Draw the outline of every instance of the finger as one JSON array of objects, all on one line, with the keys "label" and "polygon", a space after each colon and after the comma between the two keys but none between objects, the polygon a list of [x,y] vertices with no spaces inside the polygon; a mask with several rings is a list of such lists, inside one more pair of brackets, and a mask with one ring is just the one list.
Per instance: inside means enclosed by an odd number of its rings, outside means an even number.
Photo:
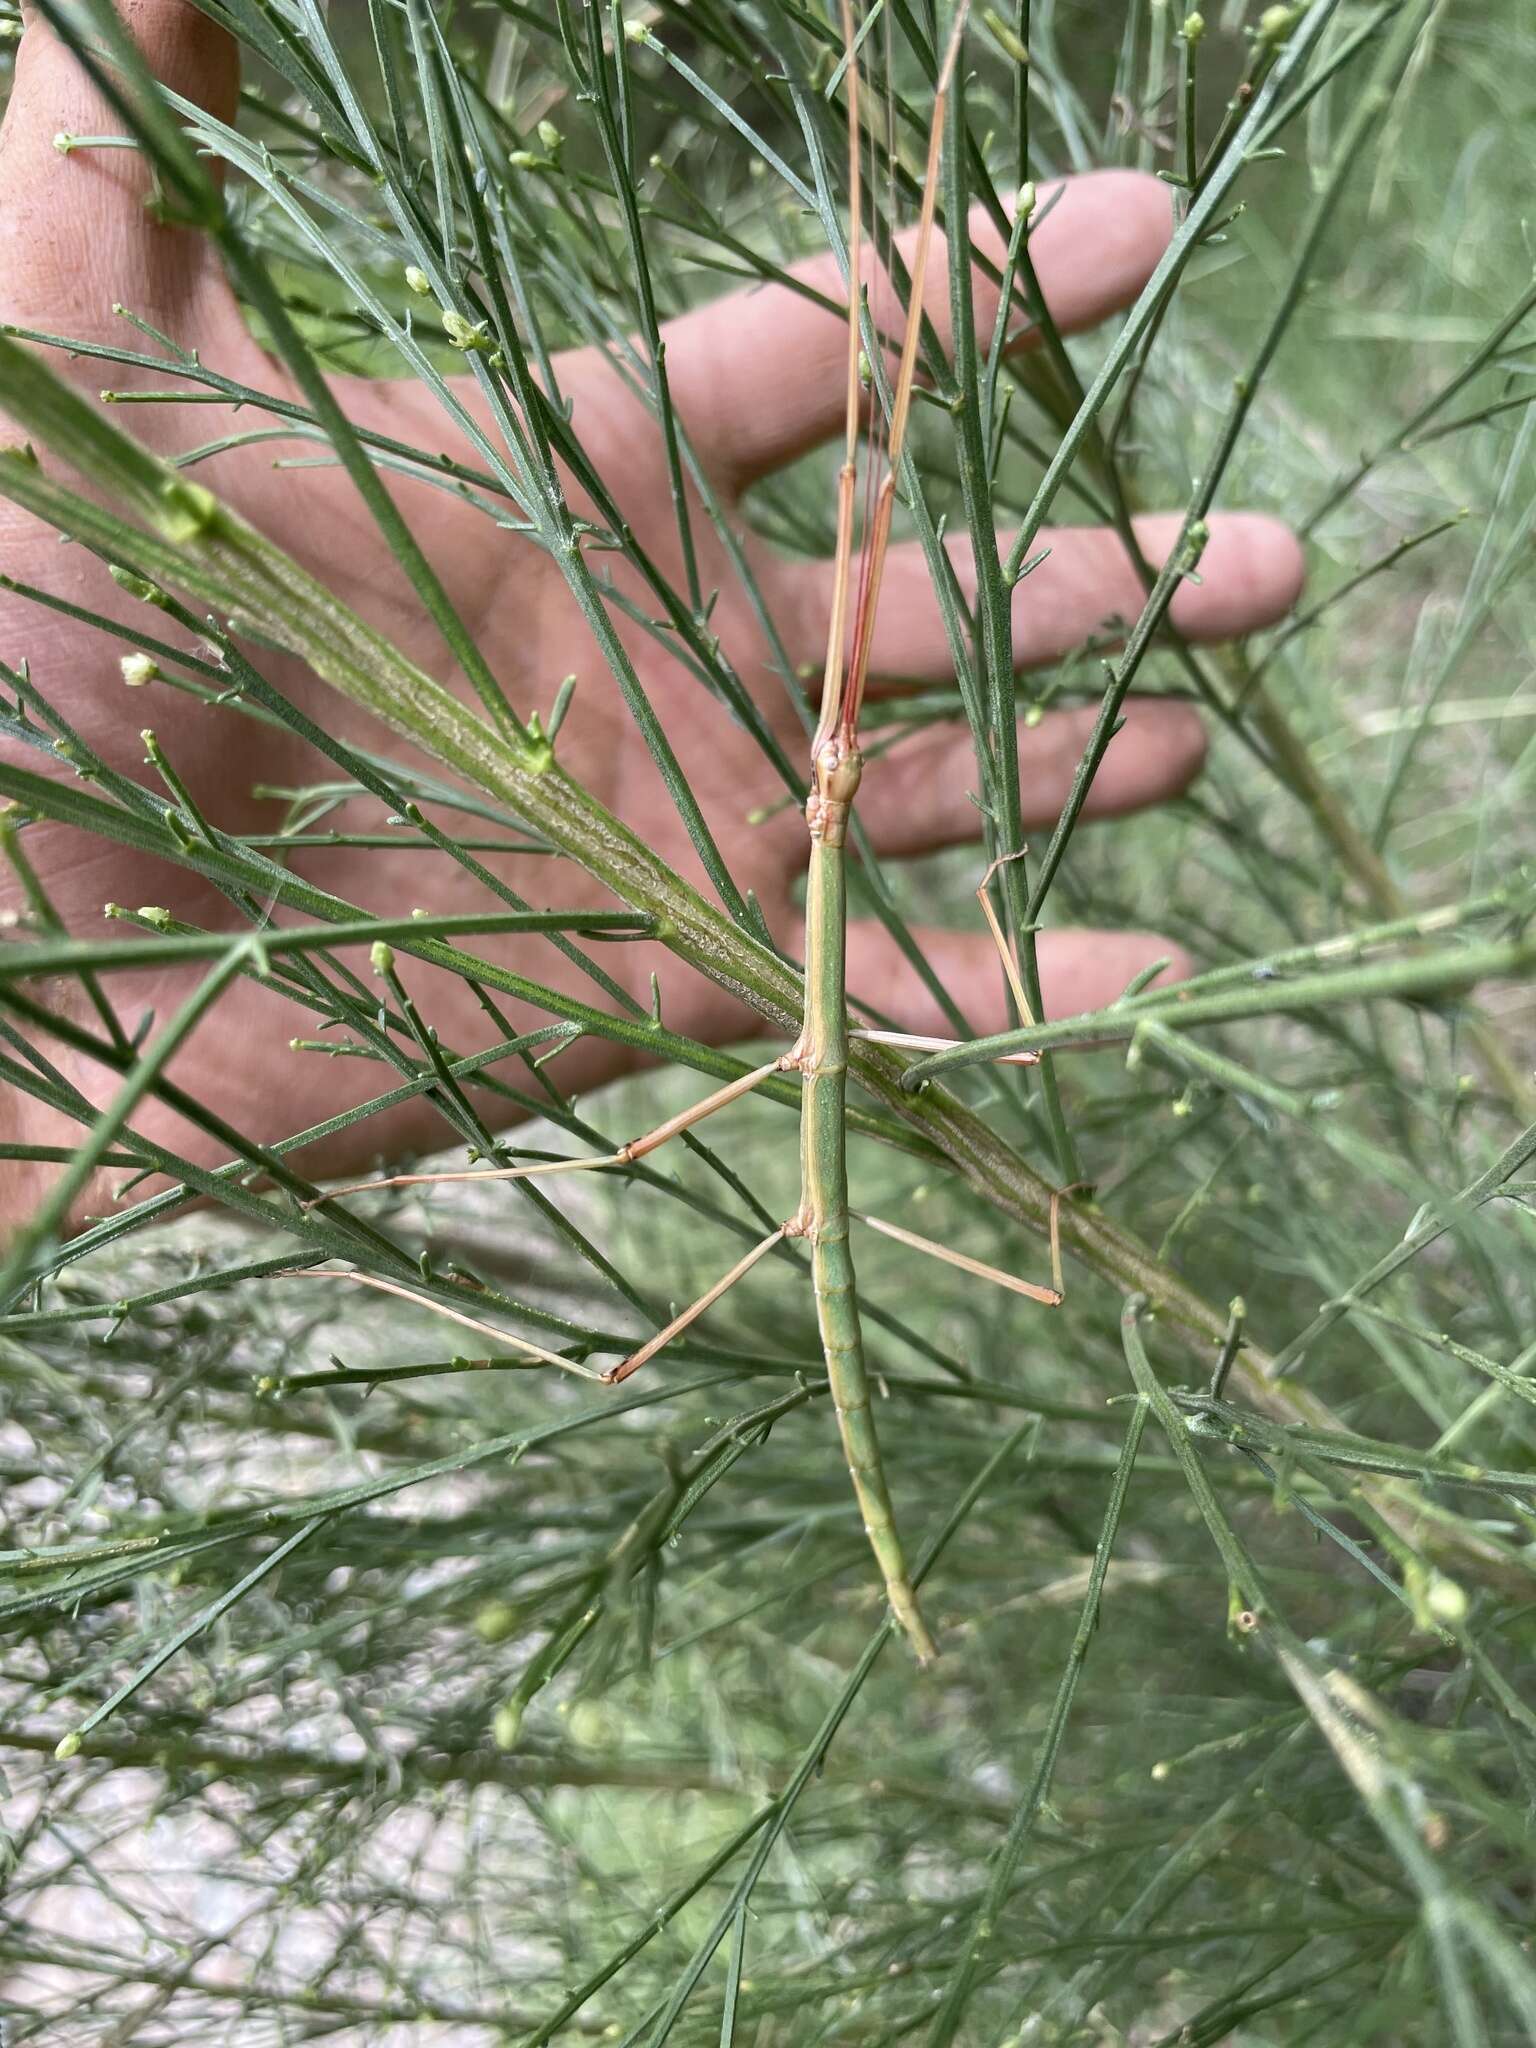
[{"label": "finger", "polygon": [[[1046,530],[1038,544],[1049,551],[1044,561],[1015,586],[1012,599],[1015,668],[1028,670],[1057,660],[1099,635],[1112,645],[1141,611],[1147,593],[1130,555],[1116,533],[1101,527]],[[1172,623],[1187,639],[1202,643],[1226,639],[1271,624],[1292,607],[1303,585],[1304,561],[1299,541],[1283,523],[1258,513],[1214,514],[1197,581],[1182,581],[1170,607]],[[871,665],[877,676],[946,681],[953,675],[953,656],[920,544],[909,542],[890,548],[872,642]],[[794,659],[812,663],[825,640],[835,578],[833,563],[793,565],[782,583]],[[1151,567],[1160,567],[1182,528],[1182,514],[1155,514],[1134,521],[1138,543]],[[975,603],[976,574],[969,544],[958,540],[949,549],[966,602]]]},{"label": "finger", "polygon": [[[1073,1016],[1112,1004],[1137,975],[1163,958],[1170,962],[1157,984],[1186,978],[1192,969],[1188,953],[1168,939],[1146,932],[1103,932],[1066,928],[1042,933],[1037,946],[1046,1016]],[[848,926],[847,978],[851,999],[894,1019],[903,1030],[951,1038],[954,1029],[881,924],[857,919]],[[1008,1029],[1011,1023],[1004,974],[994,943],[985,931],[965,932],[917,927],[914,933],[929,963],[978,1035]]]},{"label": "finger", "polygon": [[[45,21],[29,9],[0,142],[0,183],[6,198],[0,218],[0,302],[7,318],[84,338],[112,321],[112,304],[119,301],[182,338],[205,327],[211,287],[223,285],[212,252],[200,237],[161,225],[146,205],[151,193],[150,173],[136,152],[121,149],[59,148],[58,137],[122,134],[123,122]],[[186,0],[121,0],[123,19],[154,74],[173,90],[232,121],[238,94],[238,61],[234,40]]]},{"label": "finger", "polygon": [[[980,816],[971,794],[979,787],[971,733],[945,727],[898,746],[869,766],[860,794],[859,813],[878,853],[897,858],[913,857],[972,842],[980,837]],[[1197,777],[1205,757],[1207,735],[1193,707],[1176,701],[1131,701],[1089,791],[1083,815],[1089,820],[1121,816],[1177,796]],[[1059,816],[1097,716],[1097,706],[1086,705],[1048,713],[1036,726],[1019,728],[1019,775],[1023,825],[1028,832],[1051,826]]]},{"label": "finger", "polygon": [[[737,487],[780,466],[840,430],[844,408],[845,319],[785,284],[725,296],[671,323],[666,332],[668,373],[674,398],[704,459]],[[1148,174],[1105,169],[1042,188],[1039,225],[1028,236],[1031,255],[1054,321],[1066,333],[1089,327],[1134,298],[1155,267],[1171,235],[1169,188]],[[928,262],[925,309],[946,349],[951,335],[945,241],[935,234]],[[872,315],[883,332],[895,333],[903,318],[889,278],[871,258],[866,265]],[[795,267],[796,278],[839,306],[846,303],[846,282],[831,253]],[[969,223],[975,251],[1000,268],[1006,245],[991,221],[977,209]],[[974,296],[978,333],[989,337],[999,300],[996,285],[977,269]],[[903,261],[911,262],[915,232],[899,238]]]}]

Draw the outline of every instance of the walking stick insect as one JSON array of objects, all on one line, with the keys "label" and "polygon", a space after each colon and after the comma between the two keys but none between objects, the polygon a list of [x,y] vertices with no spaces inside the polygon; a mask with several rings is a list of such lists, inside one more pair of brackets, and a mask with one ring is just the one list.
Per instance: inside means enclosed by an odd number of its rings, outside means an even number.
[{"label": "walking stick insect", "polygon": [[[825,1368],[854,1492],[893,1616],[922,1664],[938,1653],[918,1606],[896,1522],[872,1414],[851,1253],[846,1156],[845,1097],[849,1039],[845,978],[846,908],[845,842],[863,767],[859,731],[883,569],[912,400],[946,104],[964,30],[965,5],[960,8],[939,73],[899,363],[885,436],[883,474],[874,488],[883,410],[872,402],[866,508],[856,589],[852,575],[856,481],[862,425],[861,366],[864,309],[860,81],[851,0],[843,0],[850,183],[845,447],[838,485],[836,571],[820,710],[811,748],[803,1024],[794,1046],[608,1155],[481,1171],[398,1175],[366,1187],[473,1179],[518,1179],[632,1164],[777,1073],[801,1074],[801,1198],[795,1213],[754,1247],[706,1292],[601,1377],[614,1385],[639,1370],[786,1239],[802,1239],[808,1244]],[[903,1244],[1053,1307],[1063,1300],[1053,1202],[1051,1288],[1029,1283],[874,1216],[857,1220]],[[1033,1021],[1017,967],[986,894],[991,869],[977,892],[1022,1017]],[[868,1029],[861,1037],[916,1050],[936,1050],[948,1041]],[[1033,1064],[1039,1054],[1009,1055],[1015,1063]]]}]

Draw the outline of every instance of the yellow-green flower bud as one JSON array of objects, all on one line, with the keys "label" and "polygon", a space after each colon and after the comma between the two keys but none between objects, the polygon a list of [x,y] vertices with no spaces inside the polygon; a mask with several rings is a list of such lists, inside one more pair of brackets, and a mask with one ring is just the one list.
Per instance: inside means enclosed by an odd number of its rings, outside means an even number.
[{"label": "yellow-green flower bud", "polygon": [[1469,1606],[1467,1594],[1460,1584],[1438,1571],[1432,1571],[1424,1592],[1424,1607],[1434,1621],[1448,1628],[1455,1628],[1465,1621]]},{"label": "yellow-green flower bud", "polygon": [[139,600],[163,608],[166,601],[164,593],[158,586],[134,572],[117,564],[110,564],[109,572],[115,582],[130,595]]},{"label": "yellow-green flower bud", "polygon": [[1258,40],[1261,44],[1274,45],[1282,44],[1287,39],[1299,16],[1299,9],[1293,5],[1283,5],[1268,6],[1260,17],[1257,27]]},{"label": "yellow-green flower bud", "polygon": [[478,1636],[488,1644],[499,1643],[514,1633],[517,1626],[517,1612],[506,1602],[497,1600],[488,1602],[481,1606],[474,1616],[473,1625]]},{"label": "yellow-green flower bud", "polygon": [[516,1746],[522,1722],[522,1705],[514,1701],[506,1704],[496,1711],[492,1725],[492,1735],[497,1748],[508,1752]]},{"label": "yellow-green flower bud", "polygon": [[444,329],[450,342],[464,352],[484,351],[489,345],[489,338],[483,323],[470,321],[451,308],[445,310],[442,316]]}]

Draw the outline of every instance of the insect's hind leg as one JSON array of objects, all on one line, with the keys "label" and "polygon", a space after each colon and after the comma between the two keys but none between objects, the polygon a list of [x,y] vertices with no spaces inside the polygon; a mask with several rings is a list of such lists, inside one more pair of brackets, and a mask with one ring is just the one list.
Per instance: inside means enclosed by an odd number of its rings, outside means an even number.
[{"label": "insect's hind leg", "polygon": [[1052,1282],[1050,1288],[1031,1282],[879,1218],[854,1212],[860,1221],[877,1232],[940,1261],[1018,1293],[1047,1307],[1059,1307],[1065,1298],[1060,1232],[1060,1207],[1071,1188],[1052,1191],[1049,1212],[1049,1236]]},{"label": "insect's hind leg", "polygon": [[619,1384],[637,1371],[717,1301],[763,1258],[792,1232],[792,1224],[780,1226],[752,1248],[725,1275],[636,1350],[601,1375],[606,1384]]},{"label": "insect's hind leg", "polygon": [[746,1095],[777,1073],[787,1071],[795,1063],[792,1051],[736,1078],[654,1128],[619,1146],[613,1153],[590,1157],[549,1160],[516,1167],[480,1168],[399,1174],[326,1191],[315,1200],[321,1204],[346,1195],[393,1187],[472,1181],[512,1181],[627,1165],[637,1161],[722,1108]]}]

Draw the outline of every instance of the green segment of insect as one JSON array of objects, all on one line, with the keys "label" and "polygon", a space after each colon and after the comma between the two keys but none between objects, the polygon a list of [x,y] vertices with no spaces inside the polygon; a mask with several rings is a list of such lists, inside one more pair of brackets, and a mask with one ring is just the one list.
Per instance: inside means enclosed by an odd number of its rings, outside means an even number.
[{"label": "green segment of insect", "polygon": [[[894,1620],[925,1665],[938,1651],[918,1605],[896,1521],[871,1405],[850,1241],[845,1105],[850,1032],[846,988],[846,839],[863,768],[858,729],[869,672],[873,630],[912,398],[946,101],[963,34],[965,7],[957,15],[938,80],[903,339],[885,434],[884,471],[864,522],[856,590],[851,570],[860,429],[864,302],[859,68],[850,4],[843,0],[849,140],[849,290],[845,449],[839,480],[835,581],[820,712],[811,748],[803,1024],[794,1046],[608,1155],[484,1171],[398,1175],[367,1187],[463,1179],[516,1179],[631,1164],[778,1073],[801,1073],[801,1199],[797,1211],[669,1323],[600,1377],[614,1385],[644,1366],[786,1239],[802,1239],[809,1249],[825,1370],[854,1491]],[[1051,1307],[1063,1295],[1053,1210],[1051,1287],[1037,1286],[874,1216],[856,1219],[892,1239]],[[1022,1016],[1031,1016],[1018,970],[987,898],[985,878],[978,894]],[[947,1041],[869,1030],[862,1036],[917,1050],[933,1050]],[[872,407],[871,447],[877,447],[881,411]]]}]

